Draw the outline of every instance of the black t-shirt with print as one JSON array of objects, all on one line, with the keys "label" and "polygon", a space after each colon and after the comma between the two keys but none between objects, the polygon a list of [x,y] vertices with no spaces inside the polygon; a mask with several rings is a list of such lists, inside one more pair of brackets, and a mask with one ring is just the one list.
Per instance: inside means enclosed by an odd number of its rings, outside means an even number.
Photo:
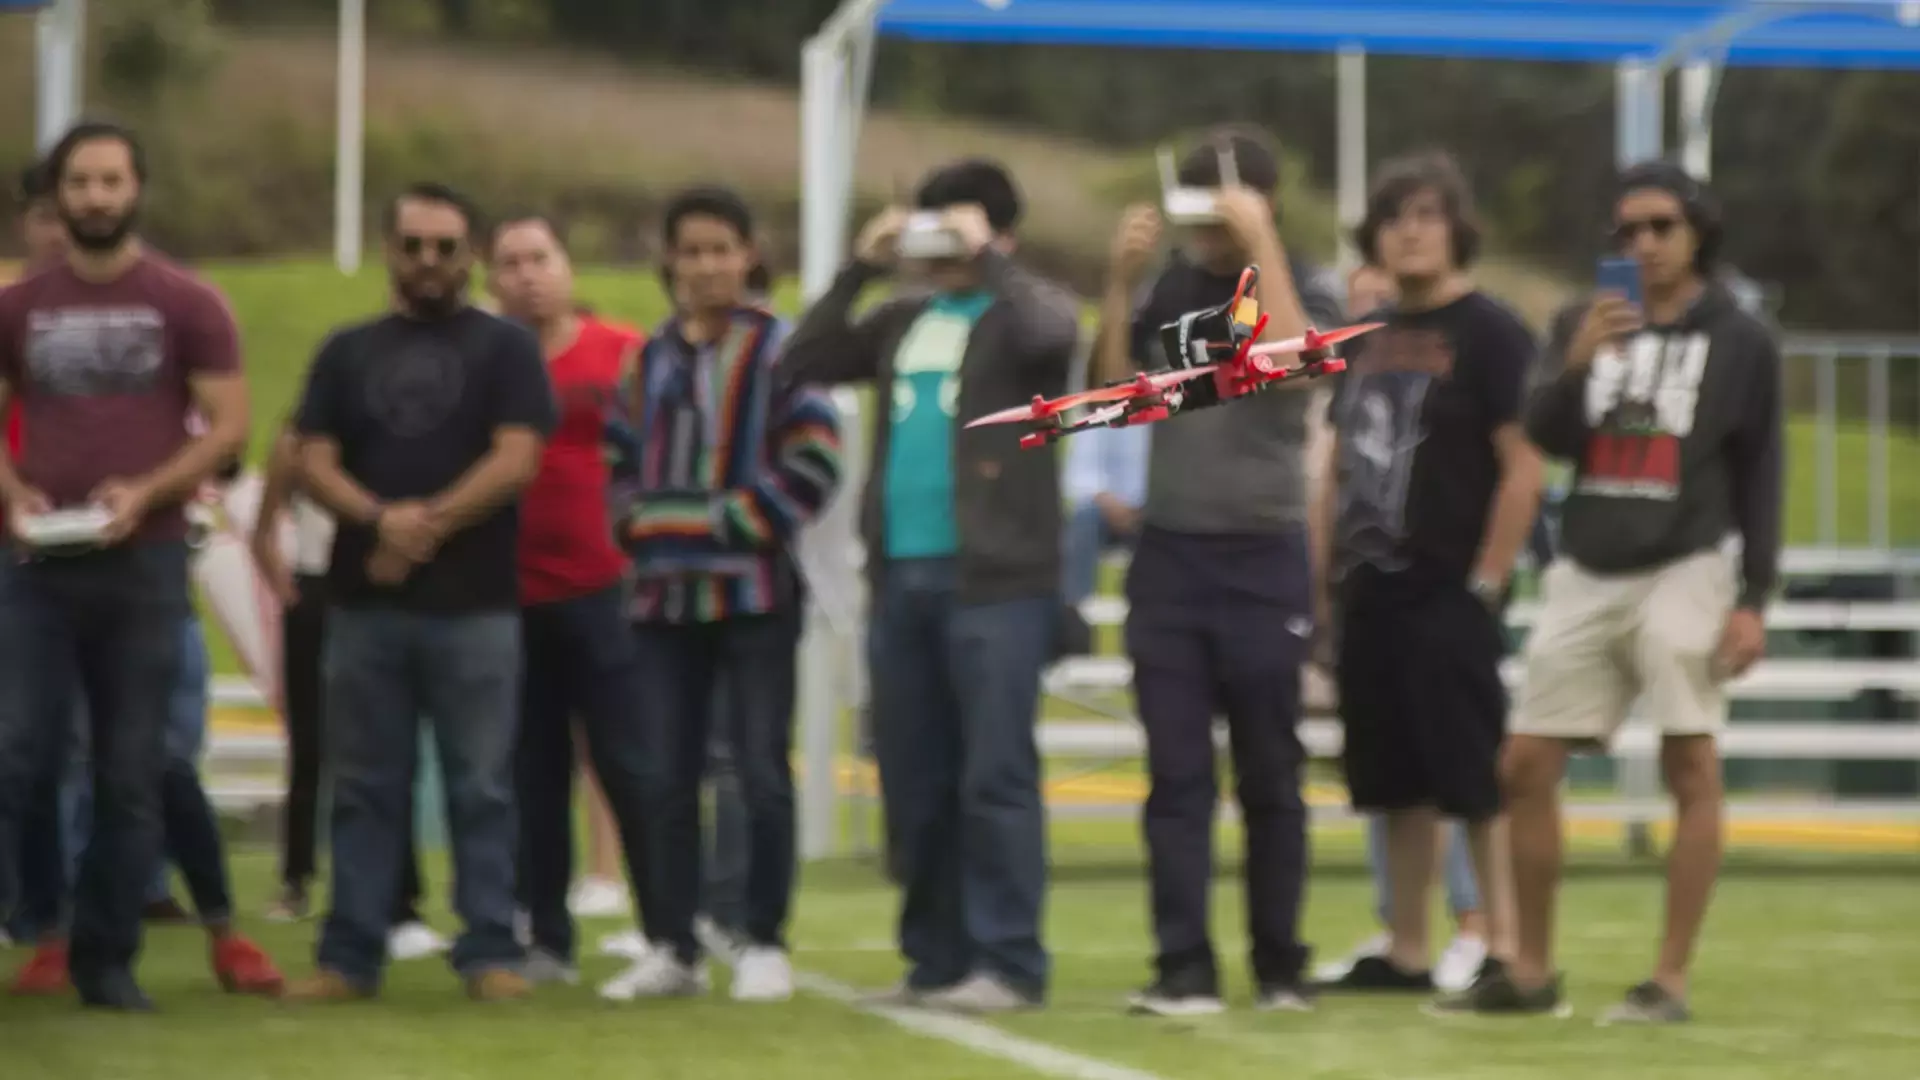
[{"label": "black t-shirt with print", "polygon": [[1474,292],[1440,308],[1421,312],[1381,311],[1363,321],[1385,321],[1387,325],[1344,346],[1349,367],[1338,383],[1329,416],[1338,433],[1334,571],[1337,575],[1363,563],[1388,572],[1411,570],[1443,580],[1465,581],[1477,556],[1501,472],[1492,434],[1503,425],[1519,422],[1536,343],[1515,313],[1482,292]]},{"label": "black t-shirt with print", "polygon": [[[321,348],[313,364],[296,422],[302,435],[328,437],[339,443],[343,470],[382,502],[429,498],[446,490],[490,451],[497,429],[526,426],[546,436],[557,420],[541,349],[535,336],[525,328],[469,306],[443,319],[423,320],[394,314],[336,332]],[[448,538],[433,557],[395,587],[370,583],[364,567],[378,540],[373,528],[341,521],[334,539],[328,581],[330,600],[348,607],[388,607],[432,613],[460,613],[517,608],[517,499]]]}]

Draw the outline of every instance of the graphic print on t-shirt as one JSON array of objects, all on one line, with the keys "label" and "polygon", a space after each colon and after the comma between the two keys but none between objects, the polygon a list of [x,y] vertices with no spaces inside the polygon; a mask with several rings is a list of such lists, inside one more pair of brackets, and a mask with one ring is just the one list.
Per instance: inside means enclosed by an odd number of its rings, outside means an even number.
[{"label": "graphic print on t-shirt", "polygon": [[959,404],[960,370],[974,326],[992,303],[990,295],[974,295],[934,297],[909,329],[896,354],[885,494],[887,554],[898,559],[952,556],[958,542],[953,512],[953,432]]},{"label": "graphic print on t-shirt", "polygon": [[368,411],[389,433],[402,438],[417,438],[433,434],[453,414],[463,394],[465,379],[464,363],[452,344],[422,336],[406,341],[398,351],[369,366],[366,390]]},{"label": "graphic print on t-shirt", "polygon": [[101,397],[147,393],[154,387],[165,357],[166,318],[151,305],[132,305],[112,307],[72,307],[32,311],[28,316],[25,355],[28,373],[38,392],[62,396]]},{"label": "graphic print on t-shirt", "polygon": [[1643,332],[1619,347],[1608,347],[1597,352],[1586,380],[1584,406],[1587,423],[1592,427],[1576,491],[1601,497],[1673,500],[1679,496],[1680,442],[1691,432],[1710,347],[1709,337],[1696,333],[1671,336]]},{"label": "graphic print on t-shirt", "polygon": [[1404,568],[1403,543],[1407,536],[1407,499],[1416,453],[1426,436],[1425,408],[1433,381],[1451,374],[1454,356],[1447,336],[1435,329],[1388,327],[1354,357],[1341,390],[1335,420],[1340,434],[1338,544],[1350,557],[1391,571]]}]

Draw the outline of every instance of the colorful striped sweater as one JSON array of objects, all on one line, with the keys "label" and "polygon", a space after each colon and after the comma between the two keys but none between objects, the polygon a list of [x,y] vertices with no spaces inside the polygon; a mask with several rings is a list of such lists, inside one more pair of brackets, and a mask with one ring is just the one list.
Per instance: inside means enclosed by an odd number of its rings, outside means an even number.
[{"label": "colorful striped sweater", "polygon": [[801,582],[788,546],[802,527],[824,508],[841,480],[839,416],[824,389],[776,384],[775,367],[786,328],[777,317],[762,309],[741,308],[720,340],[698,347],[687,341],[676,318],[652,336],[620,388],[606,427],[616,530],[632,561],[634,592],[629,614],[636,621],[707,622],[734,616],[770,613],[798,601]]}]

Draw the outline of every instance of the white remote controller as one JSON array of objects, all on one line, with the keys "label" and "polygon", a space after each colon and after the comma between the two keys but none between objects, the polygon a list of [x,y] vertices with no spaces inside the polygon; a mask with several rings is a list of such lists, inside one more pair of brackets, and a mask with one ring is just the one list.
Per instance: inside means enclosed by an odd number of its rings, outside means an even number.
[{"label": "white remote controller", "polygon": [[113,519],[111,512],[102,507],[88,506],[23,517],[18,521],[18,530],[23,540],[37,548],[54,548],[93,545],[100,543]]}]

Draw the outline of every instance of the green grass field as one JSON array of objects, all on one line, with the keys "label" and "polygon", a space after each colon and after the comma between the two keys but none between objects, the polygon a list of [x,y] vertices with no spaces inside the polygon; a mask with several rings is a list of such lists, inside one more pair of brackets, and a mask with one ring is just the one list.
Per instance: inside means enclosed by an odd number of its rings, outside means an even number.
[{"label": "green grass field", "polygon": [[[11,1080],[299,1080],[503,1080],[543,1075],[580,1080],[623,1077],[992,1080],[1050,1074],[991,1056],[1010,1036],[1070,1054],[1082,1080],[1519,1080],[1642,1077],[1648,1080],[1798,1080],[1812,1073],[1852,1080],[1911,1077],[1920,1058],[1920,938],[1911,930],[1917,862],[1787,859],[1734,869],[1721,888],[1697,969],[1694,1025],[1664,1030],[1595,1029],[1592,1017],[1641,975],[1651,956],[1661,901],[1656,877],[1606,852],[1589,851],[1566,888],[1561,940],[1577,1017],[1564,1021],[1438,1021],[1419,1014],[1411,1001],[1325,1001],[1315,1015],[1262,1015],[1249,1011],[1238,888],[1225,876],[1217,889],[1216,924],[1234,1010],[1222,1017],[1179,1023],[1125,1017],[1120,1000],[1146,976],[1145,900],[1130,825],[1057,824],[1047,930],[1057,972],[1050,1009],[987,1024],[963,1022],[916,1034],[819,993],[783,1005],[745,1006],[714,998],[617,1006],[596,999],[589,987],[617,971],[617,961],[587,958],[583,987],[544,990],[532,1001],[502,1006],[470,1005],[438,961],[397,966],[381,1002],[320,1009],[222,997],[206,973],[199,934],[178,928],[154,931],[142,975],[164,1012],[152,1019],[85,1016],[66,1001],[0,1001],[0,1074]],[[841,861],[807,868],[792,936],[800,968],[848,987],[881,987],[899,975],[890,944],[895,899],[873,866]],[[1308,910],[1308,940],[1338,952],[1369,932],[1369,899],[1349,831],[1323,839]],[[293,973],[306,969],[314,927],[251,927]],[[263,854],[236,858],[244,908],[258,910],[272,869]],[[447,896],[447,874],[429,866],[430,898]],[[604,921],[585,928],[587,943],[618,926]]]}]

